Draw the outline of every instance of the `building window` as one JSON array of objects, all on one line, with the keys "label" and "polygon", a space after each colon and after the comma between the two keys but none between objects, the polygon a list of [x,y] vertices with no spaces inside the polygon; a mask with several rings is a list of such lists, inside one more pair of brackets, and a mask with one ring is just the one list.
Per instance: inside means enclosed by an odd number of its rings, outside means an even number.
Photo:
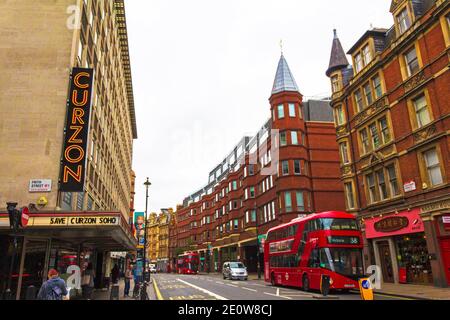
[{"label": "building window", "polygon": [[430,123],[431,119],[426,99],[425,94],[421,94],[421,95],[413,100],[414,109],[417,122],[417,127],[420,128]]},{"label": "building window", "polygon": [[94,201],[93,199],[89,194],[87,202],[87,210],[90,211],[94,210],[93,203],[94,205]]},{"label": "building window", "polygon": [[254,175],[254,165],[252,164],[251,163],[248,167],[248,173],[251,177],[252,176]]},{"label": "building window", "polygon": [[296,195],[297,211],[305,211],[304,201],[303,192],[298,191],[297,190]]},{"label": "building window", "polygon": [[375,99],[379,99],[382,96],[383,92],[381,84],[380,75],[379,77],[378,75],[373,78],[372,79],[372,83],[374,90],[375,95]]},{"label": "building window", "polygon": [[362,153],[365,154],[369,152],[370,150],[370,146],[369,139],[367,131],[365,128],[360,131],[360,137],[362,145]]},{"label": "building window", "polygon": [[373,148],[376,149],[380,146],[380,139],[377,126],[376,127],[376,123],[371,123],[373,124],[369,125],[369,129],[371,137],[372,143]]},{"label": "building window", "polygon": [[358,112],[364,109],[363,99],[362,97],[361,90],[359,89],[357,89],[354,94],[356,107]]},{"label": "building window", "polygon": [[371,52],[370,49],[369,45],[366,45],[362,50],[363,57],[364,63],[364,65],[368,65],[372,60]]},{"label": "building window", "polygon": [[363,88],[365,97],[366,99],[366,105],[369,106],[373,103],[372,89],[370,84],[369,82],[365,84]]},{"label": "building window", "polygon": [[376,200],[377,202],[376,191],[374,174],[370,174],[366,176],[367,186],[369,191],[370,203],[374,203]]},{"label": "building window", "polygon": [[239,226],[239,221],[240,220],[236,219],[234,221],[234,230],[237,230]]},{"label": "building window", "polygon": [[340,126],[344,124],[345,122],[344,116],[343,107],[341,104],[334,109],[335,115],[335,122],[337,126]]},{"label": "building window", "polygon": [[411,21],[409,17],[407,8],[405,7],[396,17],[397,23],[401,34],[405,32],[411,25]]},{"label": "building window", "polygon": [[420,68],[419,63],[417,56],[416,48],[414,47],[404,54],[405,64],[406,62],[407,76],[409,77],[413,75],[417,72],[418,72]]},{"label": "building window", "polygon": [[340,143],[340,147],[341,159],[343,164],[347,164],[351,161],[349,161],[348,150],[348,146],[347,142],[342,142],[344,143]]},{"label": "building window", "polygon": [[292,204],[291,193],[289,192],[285,192],[285,206],[286,212],[292,212]]},{"label": "building window", "polygon": [[281,132],[280,135],[280,146],[285,146],[287,145],[286,132]]},{"label": "building window", "polygon": [[256,210],[251,210],[251,222],[256,222]]},{"label": "building window", "polygon": [[335,93],[339,91],[340,91],[339,79],[338,75],[336,75],[331,78],[332,86],[332,92]]},{"label": "building window", "polygon": [[388,193],[384,175],[383,169],[376,171],[377,181],[379,194],[382,201],[388,198]]},{"label": "building window", "polygon": [[289,116],[292,117],[296,117],[295,104],[289,104]]},{"label": "building window", "polygon": [[427,172],[428,180],[431,186],[434,186],[439,185],[443,183],[443,178],[440,166],[440,163],[438,154],[436,148],[434,148],[423,153],[423,157],[425,161],[425,164]]},{"label": "building window", "polygon": [[300,175],[301,173],[301,164],[300,160],[294,160],[294,174],[296,175]]},{"label": "building window", "polygon": [[285,117],[284,110],[284,105],[279,105],[278,108],[278,119],[283,119]]},{"label": "building window", "polygon": [[255,187],[253,186],[249,188],[250,192],[250,198],[255,198]]},{"label": "building window", "polygon": [[378,122],[381,130],[382,140],[383,138],[383,143],[385,144],[391,141],[390,131],[389,128],[388,124],[387,119],[386,117],[382,117]]},{"label": "building window", "polygon": [[62,198],[62,209],[65,210],[72,210],[72,200],[73,194],[70,192],[64,192]]},{"label": "building window", "polygon": [[386,169],[388,174],[389,184],[392,196],[396,196],[400,194],[400,190],[399,189],[395,166],[393,164],[386,167]]},{"label": "building window", "polygon": [[232,190],[237,190],[237,181],[233,181],[232,184]]},{"label": "building window", "polygon": [[291,141],[292,145],[298,145],[298,135],[297,131],[291,131]]},{"label": "building window", "polygon": [[289,175],[289,161],[282,161],[282,174],[283,176],[288,175]]},{"label": "building window", "polygon": [[362,70],[363,66],[363,59],[361,54],[359,53],[355,56],[355,60],[356,72],[360,72]]},{"label": "building window", "polygon": [[353,209],[355,208],[354,195],[353,190],[353,186],[351,182],[350,183],[346,183],[344,184],[345,188],[345,193],[347,205],[348,210],[349,209]]}]

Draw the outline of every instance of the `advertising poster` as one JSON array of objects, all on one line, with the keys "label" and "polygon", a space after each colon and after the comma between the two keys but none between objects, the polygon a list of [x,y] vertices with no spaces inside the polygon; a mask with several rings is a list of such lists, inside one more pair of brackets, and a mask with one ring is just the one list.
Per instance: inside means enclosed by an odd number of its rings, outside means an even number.
[{"label": "advertising poster", "polygon": [[138,241],[138,248],[143,248],[145,239],[144,240],[145,228],[145,213],[143,212],[135,212],[134,215],[134,224],[136,231],[136,237]]}]

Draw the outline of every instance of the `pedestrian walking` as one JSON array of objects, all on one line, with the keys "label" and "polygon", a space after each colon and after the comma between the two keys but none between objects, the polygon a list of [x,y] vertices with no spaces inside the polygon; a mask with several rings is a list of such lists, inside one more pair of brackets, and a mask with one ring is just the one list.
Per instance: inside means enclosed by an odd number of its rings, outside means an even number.
[{"label": "pedestrian walking", "polygon": [[133,276],[132,267],[133,266],[129,265],[125,273],[125,282],[124,297],[129,297],[130,286],[131,284],[131,279],[133,279]]},{"label": "pedestrian walking", "polygon": [[54,269],[50,269],[48,273],[48,281],[44,282],[39,291],[37,298],[39,300],[63,300],[68,294],[68,290],[67,290],[65,281],[59,277],[58,271]]},{"label": "pedestrian walking", "polygon": [[92,263],[89,263],[84,273],[82,280],[82,290],[83,298],[87,300],[91,300],[92,296],[92,293],[94,289],[94,277],[95,277]]}]

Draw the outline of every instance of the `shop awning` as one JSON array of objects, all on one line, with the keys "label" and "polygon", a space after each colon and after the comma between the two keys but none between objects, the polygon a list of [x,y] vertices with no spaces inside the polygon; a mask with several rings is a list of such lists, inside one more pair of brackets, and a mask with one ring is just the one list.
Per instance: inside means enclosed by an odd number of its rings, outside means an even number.
[{"label": "shop awning", "polygon": [[[133,235],[129,225],[123,216],[120,212],[60,212],[46,213],[31,213],[28,226],[20,230],[18,235],[33,237],[42,237],[65,241],[74,244],[81,244],[94,247],[106,251],[128,251],[135,250],[137,242]],[[0,233],[11,233],[9,225],[9,217],[7,213],[0,213]]]}]

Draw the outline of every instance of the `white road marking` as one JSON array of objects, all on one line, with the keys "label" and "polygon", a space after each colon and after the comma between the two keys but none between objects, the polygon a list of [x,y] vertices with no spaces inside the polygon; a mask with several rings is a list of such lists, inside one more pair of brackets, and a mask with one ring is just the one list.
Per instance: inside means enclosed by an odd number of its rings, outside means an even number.
[{"label": "white road marking", "polygon": [[248,288],[246,287],[242,287],[242,289],[250,291],[257,292],[257,290]]},{"label": "white road marking", "polygon": [[231,284],[227,284],[227,286],[235,287],[236,288],[240,288],[238,286]]},{"label": "white road marking", "polygon": [[291,300],[293,299],[291,297],[283,296],[279,296],[275,294],[264,292],[264,294],[277,297],[283,298]]},{"label": "white road marking", "polygon": [[219,281],[216,281],[216,283],[224,285],[224,283]]},{"label": "white road marking", "polygon": [[192,284],[188,282],[184,281],[180,279],[176,279],[179,281],[194,288],[207,294],[214,297],[219,300],[230,300],[226,298],[214,293],[210,291]]}]

